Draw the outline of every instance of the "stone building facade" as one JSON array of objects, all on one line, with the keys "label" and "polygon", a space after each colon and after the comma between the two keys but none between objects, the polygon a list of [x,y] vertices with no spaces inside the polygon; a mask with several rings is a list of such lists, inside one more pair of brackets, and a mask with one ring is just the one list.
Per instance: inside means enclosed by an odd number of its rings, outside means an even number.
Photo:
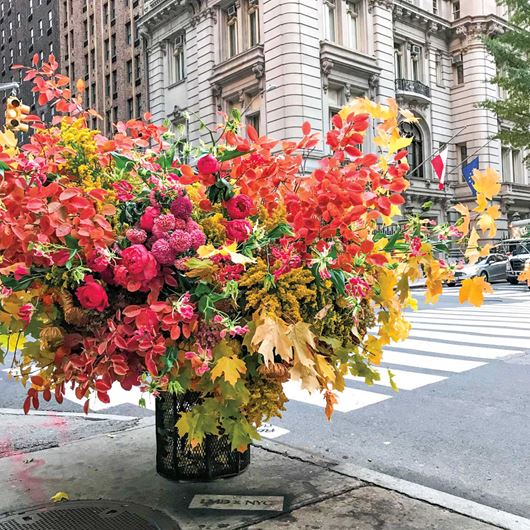
[{"label": "stone building facade", "polygon": [[[30,66],[33,57],[36,53],[42,58],[48,58],[50,53],[58,54],[60,49],[59,30],[59,2],[52,0],[0,0],[0,83],[21,82],[23,75],[22,70],[12,70],[11,65],[16,64]],[[40,107],[29,83],[25,83],[20,85],[19,96],[23,102],[31,107],[33,113],[40,115],[43,119],[50,119],[52,110],[48,107]],[[0,98],[5,109],[6,97],[9,93],[1,92]],[[0,119],[2,126],[6,120],[2,111]]]},{"label": "stone building facade", "polygon": [[143,9],[143,0],[52,0],[60,9],[60,61],[62,70],[68,74],[71,79],[84,79],[86,85],[85,104],[98,111],[103,118],[103,122],[97,122],[97,127],[105,134],[110,134],[114,122],[142,116],[147,108],[144,87],[145,83],[144,58],[137,26],[137,21]]},{"label": "stone building facade", "polygon": [[[434,203],[429,215],[441,222],[452,218],[451,206],[457,201],[472,202],[471,191],[461,176],[460,163],[479,155],[481,169],[490,166],[502,173],[503,184],[500,199],[503,215],[498,238],[508,237],[510,220],[530,217],[530,172],[523,162],[523,153],[509,149],[490,139],[504,125],[491,113],[476,106],[478,102],[498,96],[497,88],[488,81],[495,73],[495,65],[484,49],[481,36],[503,31],[507,27],[506,13],[491,0],[146,0],[140,26],[146,49],[150,110],[158,121],[168,119],[176,123],[183,123],[185,110],[212,125],[218,121],[217,113],[237,106],[260,133],[274,137],[293,138],[300,136],[300,123],[309,120],[314,130],[324,133],[329,129],[331,115],[352,98],[363,95],[382,101],[390,97],[415,113],[419,120],[417,125],[404,125],[404,132],[414,137],[409,156],[410,167],[417,167],[439,148],[449,143],[448,186],[440,192],[430,164],[426,163],[410,175],[411,186],[407,193],[406,212],[418,211],[427,199]],[[195,118],[186,124],[188,137],[195,141],[200,135]]]}]

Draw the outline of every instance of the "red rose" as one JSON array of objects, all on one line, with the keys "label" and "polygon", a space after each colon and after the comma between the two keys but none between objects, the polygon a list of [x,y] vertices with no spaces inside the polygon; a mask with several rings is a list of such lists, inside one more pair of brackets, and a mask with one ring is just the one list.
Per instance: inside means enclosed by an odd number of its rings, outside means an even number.
[{"label": "red rose", "polygon": [[216,158],[213,155],[209,154],[200,158],[197,163],[197,167],[200,174],[206,175],[218,172],[220,168],[220,164]]},{"label": "red rose", "polygon": [[155,218],[156,218],[160,215],[160,211],[157,207],[150,206],[146,208],[144,213],[140,219],[140,224],[141,228],[148,231],[152,231]]},{"label": "red rose", "polygon": [[102,312],[109,304],[107,294],[104,288],[100,284],[96,282],[92,276],[85,276],[85,285],[80,287],[76,291],[76,295],[82,307],[86,309],[93,309]]},{"label": "red rose", "polygon": [[233,241],[240,243],[246,241],[249,237],[252,231],[252,225],[248,220],[238,219],[236,220],[228,221],[225,223],[227,235],[227,238]]},{"label": "red rose", "polygon": [[233,219],[243,219],[249,216],[253,208],[253,204],[252,200],[248,196],[244,194],[240,194],[229,199],[224,205],[226,209],[229,216]]}]

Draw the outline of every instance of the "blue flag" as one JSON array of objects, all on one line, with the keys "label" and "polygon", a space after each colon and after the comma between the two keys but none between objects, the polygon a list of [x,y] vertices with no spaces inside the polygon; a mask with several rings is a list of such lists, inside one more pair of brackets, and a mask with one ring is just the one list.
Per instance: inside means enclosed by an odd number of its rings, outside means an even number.
[{"label": "blue flag", "polygon": [[474,197],[476,196],[476,192],[474,184],[473,176],[473,172],[475,169],[479,170],[479,157],[476,158],[467,164],[468,165],[463,166],[462,171],[464,179],[468,185]]}]

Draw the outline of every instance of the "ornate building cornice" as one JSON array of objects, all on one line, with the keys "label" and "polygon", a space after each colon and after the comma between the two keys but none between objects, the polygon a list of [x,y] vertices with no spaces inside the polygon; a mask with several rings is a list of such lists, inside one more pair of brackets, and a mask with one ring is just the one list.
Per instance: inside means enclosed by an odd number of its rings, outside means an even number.
[{"label": "ornate building cornice", "polygon": [[375,7],[378,6],[382,7],[386,9],[390,9],[393,7],[394,1],[395,0],[368,0],[368,9],[369,13],[372,13]]},{"label": "ornate building cornice", "polygon": [[403,1],[395,1],[393,8],[393,15],[395,20],[399,20],[407,24],[413,24],[418,26],[422,26],[429,35],[434,35],[442,33],[449,30],[451,26],[450,23],[442,18]]}]

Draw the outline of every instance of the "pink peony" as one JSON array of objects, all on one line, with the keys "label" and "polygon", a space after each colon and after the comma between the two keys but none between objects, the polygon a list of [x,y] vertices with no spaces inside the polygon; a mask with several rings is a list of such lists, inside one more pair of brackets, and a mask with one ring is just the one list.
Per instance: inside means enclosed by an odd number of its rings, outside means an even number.
[{"label": "pink peony", "polygon": [[227,238],[233,241],[240,243],[246,241],[249,237],[252,231],[252,224],[247,220],[239,219],[226,222],[225,227],[226,225]]},{"label": "pink peony", "polygon": [[126,231],[126,236],[129,241],[134,244],[141,244],[145,242],[147,238],[147,234],[144,229],[131,228]]},{"label": "pink peony", "polygon": [[127,248],[121,252],[121,259],[118,265],[114,270],[114,279],[117,284],[127,288],[131,293],[140,289],[144,290],[149,287],[148,283],[157,276],[159,271],[158,263],[152,253],[148,251],[145,246],[138,244]]},{"label": "pink peony", "polygon": [[199,249],[198,248],[206,243],[206,237],[202,230],[193,230],[190,234],[191,244],[191,248],[195,250]]},{"label": "pink peony", "polygon": [[110,265],[108,257],[100,250],[95,251],[90,253],[87,257],[87,264],[90,269],[94,272],[100,273],[106,270]]},{"label": "pink peony", "polygon": [[189,219],[191,215],[193,207],[191,200],[186,196],[182,196],[175,199],[170,205],[170,209],[173,215],[178,218],[185,220]]},{"label": "pink peony", "polygon": [[151,251],[156,260],[162,265],[171,265],[175,260],[176,256],[176,252],[170,245],[169,241],[165,239],[158,239],[153,245]]},{"label": "pink peony", "polygon": [[246,218],[250,215],[253,208],[253,204],[252,200],[248,196],[244,194],[240,194],[233,197],[227,201],[224,205],[226,209],[229,216],[233,219],[242,219]]},{"label": "pink peony", "polygon": [[217,159],[213,155],[209,154],[200,158],[197,163],[198,172],[204,175],[208,175],[219,171],[220,165]]},{"label": "pink peony", "polygon": [[146,208],[144,213],[140,219],[140,224],[141,228],[147,231],[151,231],[153,228],[155,218],[160,215],[160,211],[157,207],[150,206]]},{"label": "pink peony", "polygon": [[76,295],[82,307],[86,309],[92,309],[101,312],[110,305],[109,303],[106,291],[100,284],[96,282],[92,276],[88,275],[85,278],[85,285],[80,287],[76,291]]},{"label": "pink peony", "polygon": [[181,230],[175,230],[169,239],[169,243],[176,253],[180,254],[189,250],[191,246],[192,241],[189,233]]}]

